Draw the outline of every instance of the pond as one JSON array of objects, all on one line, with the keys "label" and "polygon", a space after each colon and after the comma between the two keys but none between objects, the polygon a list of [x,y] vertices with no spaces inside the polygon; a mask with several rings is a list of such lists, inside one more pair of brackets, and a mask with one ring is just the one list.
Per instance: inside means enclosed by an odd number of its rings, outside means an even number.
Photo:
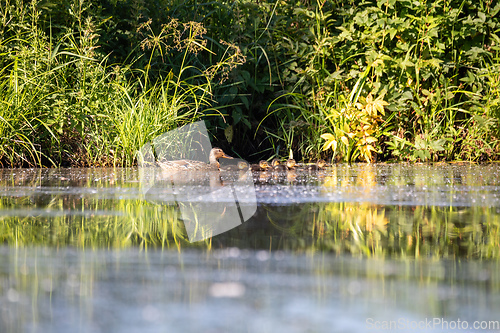
[{"label": "pond", "polygon": [[[500,234],[500,172],[497,165],[451,164],[367,164],[338,165],[325,170],[243,174],[236,172],[197,179],[183,174],[184,183],[173,190],[169,179],[146,183],[141,169],[30,169],[0,170],[0,332],[346,332],[427,330],[432,332],[461,331],[498,331],[500,327]],[[191,234],[185,208],[201,204],[185,193],[212,193],[216,189],[232,189],[241,221],[207,237],[194,238]],[[231,206],[219,195],[223,204],[211,202],[191,216],[194,220],[211,214],[212,207],[223,207],[219,216],[227,216]]]}]

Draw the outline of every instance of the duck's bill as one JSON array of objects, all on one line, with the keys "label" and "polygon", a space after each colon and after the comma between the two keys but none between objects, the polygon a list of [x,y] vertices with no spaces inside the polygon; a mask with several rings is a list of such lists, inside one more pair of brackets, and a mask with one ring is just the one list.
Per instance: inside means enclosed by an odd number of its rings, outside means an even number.
[{"label": "duck's bill", "polygon": [[223,154],[221,157],[229,159],[233,159],[233,157],[229,156],[224,153]]}]

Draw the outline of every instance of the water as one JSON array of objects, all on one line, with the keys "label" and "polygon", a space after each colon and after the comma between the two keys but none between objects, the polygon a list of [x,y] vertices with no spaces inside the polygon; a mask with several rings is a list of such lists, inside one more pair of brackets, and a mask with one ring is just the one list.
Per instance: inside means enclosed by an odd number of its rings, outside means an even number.
[{"label": "water", "polygon": [[[254,174],[258,210],[251,219],[225,233],[194,243],[189,242],[179,208],[185,202],[166,199],[162,184],[155,184],[146,199],[142,190],[140,172],[134,169],[0,170],[0,229],[0,332],[321,332],[446,331],[499,331],[500,271],[498,261],[500,250],[499,190],[500,178],[496,165],[362,165],[343,165],[315,173]],[[186,184],[199,192],[210,190],[210,182]]]}]

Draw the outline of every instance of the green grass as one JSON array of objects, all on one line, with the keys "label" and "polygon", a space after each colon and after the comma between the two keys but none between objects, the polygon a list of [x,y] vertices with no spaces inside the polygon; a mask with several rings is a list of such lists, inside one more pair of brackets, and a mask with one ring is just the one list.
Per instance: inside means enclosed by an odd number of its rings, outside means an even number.
[{"label": "green grass", "polygon": [[253,160],[293,154],[297,160],[334,159],[347,161],[366,160],[365,154],[350,142],[342,152],[322,151],[322,134],[333,133],[340,139],[354,123],[341,116],[342,110],[356,100],[372,95],[389,102],[382,122],[370,123],[375,130],[374,159],[416,161],[454,160],[480,161],[497,160],[500,152],[499,130],[500,4],[485,0],[473,2],[463,0],[418,2],[386,0],[370,1],[302,1],[298,3],[242,0],[238,2],[220,1],[200,4],[196,1],[115,0],[104,3],[94,0],[63,0],[58,6],[42,1],[8,0],[0,4],[0,161],[3,166],[62,166],[135,165],[135,150],[159,134],[184,124],[203,119],[207,123],[214,144],[237,155]]},{"label": "green grass", "polygon": [[[238,47],[220,43],[217,51],[223,55],[210,66],[196,66],[197,54],[201,52],[215,53],[205,47],[206,41],[202,37],[204,27],[196,22],[180,23],[172,21],[170,25],[163,27],[160,35],[154,35],[147,22],[141,27],[146,33],[140,44],[142,52],[132,63],[108,64],[109,56],[98,53],[100,45],[98,24],[82,10],[75,20],[79,27],[74,31],[64,26],[65,33],[59,33],[57,37],[49,36],[38,30],[41,23],[40,12],[33,6],[15,17],[23,27],[9,32],[15,36],[0,42],[8,51],[2,55],[3,70],[0,74],[0,99],[3,106],[0,110],[0,131],[1,136],[0,159],[4,166],[97,166],[114,165],[131,166],[136,164],[136,152],[140,147],[160,134],[187,123],[220,114],[211,106],[214,101],[212,93],[213,88],[228,70],[244,60],[238,57]],[[175,41],[175,52],[182,60],[166,72],[152,72],[159,55],[165,56]],[[135,66],[143,58],[147,58],[147,62],[142,69]],[[4,9],[12,9],[15,5],[7,4]],[[32,15],[31,20],[23,15]]]}]

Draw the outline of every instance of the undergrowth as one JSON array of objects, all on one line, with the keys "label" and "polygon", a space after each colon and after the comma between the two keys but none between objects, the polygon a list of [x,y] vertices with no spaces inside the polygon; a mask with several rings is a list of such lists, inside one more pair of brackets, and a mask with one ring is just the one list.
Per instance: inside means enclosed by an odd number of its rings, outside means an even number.
[{"label": "undergrowth", "polygon": [[135,150],[159,134],[187,123],[204,119],[215,144],[234,155],[253,160],[293,154],[297,160],[330,159],[334,161],[376,161],[393,160],[416,161],[456,160],[479,161],[497,160],[499,156],[500,42],[499,3],[488,0],[471,1],[466,0],[400,1],[391,0],[341,1],[223,1],[200,3],[196,1],[110,0],[62,0],[57,2],[9,0],[0,3],[0,161],[3,166],[64,166],[135,165]]}]

